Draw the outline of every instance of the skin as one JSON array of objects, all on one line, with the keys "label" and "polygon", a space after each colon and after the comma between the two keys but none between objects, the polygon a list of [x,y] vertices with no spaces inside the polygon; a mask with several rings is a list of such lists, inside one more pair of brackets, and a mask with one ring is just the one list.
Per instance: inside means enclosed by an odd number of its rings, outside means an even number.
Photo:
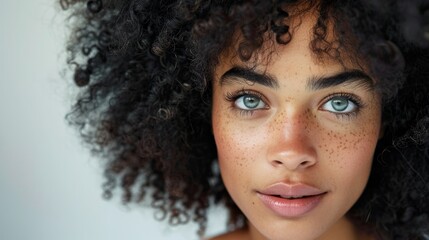
[{"label": "skin", "polygon": [[[235,54],[225,53],[214,72],[213,93],[212,123],[218,154],[218,160],[223,181],[231,197],[247,218],[249,227],[213,239],[277,239],[281,240],[338,239],[371,239],[354,227],[345,215],[363,192],[369,177],[375,146],[380,137],[381,107],[380,98],[378,94],[367,80],[348,81],[323,88],[310,88],[312,80],[335,75],[346,71],[357,70],[365,72],[362,68],[345,58],[343,64],[328,58],[318,60],[309,48],[315,17],[313,13],[306,13],[297,21],[290,23],[294,28],[292,41],[286,45],[280,45],[267,41],[262,51],[250,62],[241,62]],[[277,182],[292,184],[305,184],[316,187],[326,192],[319,204],[312,210],[302,216],[289,218],[279,216],[263,204],[257,193]],[[273,87],[240,75],[227,73],[233,68],[238,68],[255,73],[259,76],[268,76],[275,82]],[[340,112],[332,108],[332,96],[346,93],[347,112]],[[246,97],[251,97],[258,106],[249,110],[244,103]],[[359,99],[359,104],[354,103],[354,99]],[[267,52],[273,52],[268,59]]]}]

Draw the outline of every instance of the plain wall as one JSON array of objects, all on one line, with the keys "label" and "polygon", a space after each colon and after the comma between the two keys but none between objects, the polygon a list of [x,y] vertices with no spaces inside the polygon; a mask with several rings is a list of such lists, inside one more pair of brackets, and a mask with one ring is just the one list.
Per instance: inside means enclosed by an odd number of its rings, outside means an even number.
[{"label": "plain wall", "polygon": [[[167,223],[153,220],[153,213],[150,209],[142,207],[125,207],[120,204],[118,199],[106,202],[102,197],[101,185],[103,181],[98,159],[91,156],[81,144],[76,132],[66,124],[64,117],[71,103],[70,97],[72,90],[69,80],[63,78],[60,73],[65,67],[64,38],[66,31],[63,26],[64,16],[55,1],[43,0],[2,0],[0,11],[0,240],[64,240],[169,239],[196,239],[196,225],[192,224],[182,227],[169,227]],[[212,209],[210,216],[208,234],[212,235],[225,229],[225,212],[222,208]]]}]

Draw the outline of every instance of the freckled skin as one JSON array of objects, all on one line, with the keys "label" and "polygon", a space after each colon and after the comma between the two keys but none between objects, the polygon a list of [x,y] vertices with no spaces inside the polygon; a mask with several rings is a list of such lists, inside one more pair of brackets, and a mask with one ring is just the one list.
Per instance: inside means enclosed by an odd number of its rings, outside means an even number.
[{"label": "freckled skin", "polygon": [[[369,177],[374,151],[380,132],[381,110],[379,97],[376,92],[350,85],[333,87],[314,91],[306,88],[306,80],[316,76],[331,75],[344,70],[360,68],[353,65],[344,65],[328,59],[323,62],[316,61],[308,47],[311,36],[309,30],[314,22],[314,17],[303,17],[300,27],[296,28],[291,42],[286,46],[274,44],[276,53],[268,64],[258,66],[260,71],[268,73],[279,81],[279,89],[273,89],[257,84],[248,84],[244,81],[226,85],[219,85],[219,78],[235,65],[247,66],[234,56],[225,55],[214,73],[212,122],[221,173],[225,185],[232,198],[248,219],[249,229],[241,233],[239,239],[307,240],[314,239],[364,239],[355,230],[345,215],[362,193]],[[295,219],[284,218],[276,215],[261,202],[256,193],[277,182],[302,183],[314,186],[328,192],[316,208],[303,216]],[[365,104],[353,117],[339,117],[331,112],[321,108],[330,94],[344,92],[357,95]],[[228,94],[243,89],[258,92],[266,98],[268,108],[254,110],[252,114],[242,114],[234,103],[225,99]]]}]

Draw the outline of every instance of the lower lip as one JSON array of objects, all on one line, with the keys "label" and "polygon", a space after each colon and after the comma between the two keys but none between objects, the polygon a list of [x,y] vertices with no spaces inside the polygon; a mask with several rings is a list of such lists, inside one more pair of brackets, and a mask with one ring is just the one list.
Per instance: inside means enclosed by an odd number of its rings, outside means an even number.
[{"label": "lower lip", "polygon": [[317,207],[320,202],[325,194],[318,195],[304,198],[292,199],[286,199],[270,195],[265,195],[258,192],[258,196],[266,206],[279,216],[289,218],[295,218],[300,217],[304,215],[312,210]]}]

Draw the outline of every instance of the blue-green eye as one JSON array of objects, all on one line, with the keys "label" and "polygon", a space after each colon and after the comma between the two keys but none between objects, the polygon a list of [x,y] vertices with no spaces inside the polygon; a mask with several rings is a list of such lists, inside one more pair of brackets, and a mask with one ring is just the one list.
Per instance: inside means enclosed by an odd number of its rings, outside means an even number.
[{"label": "blue-green eye", "polygon": [[266,104],[262,101],[260,97],[254,95],[248,94],[238,97],[235,101],[235,105],[239,108],[245,110],[252,110],[264,108],[266,107]]},{"label": "blue-green eye", "polygon": [[350,113],[356,111],[358,106],[349,98],[351,97],[343,96],[335,96],[330,99],[330,100],[323,104],[322,108],[327,111],[329,111],[335,113]]}]

